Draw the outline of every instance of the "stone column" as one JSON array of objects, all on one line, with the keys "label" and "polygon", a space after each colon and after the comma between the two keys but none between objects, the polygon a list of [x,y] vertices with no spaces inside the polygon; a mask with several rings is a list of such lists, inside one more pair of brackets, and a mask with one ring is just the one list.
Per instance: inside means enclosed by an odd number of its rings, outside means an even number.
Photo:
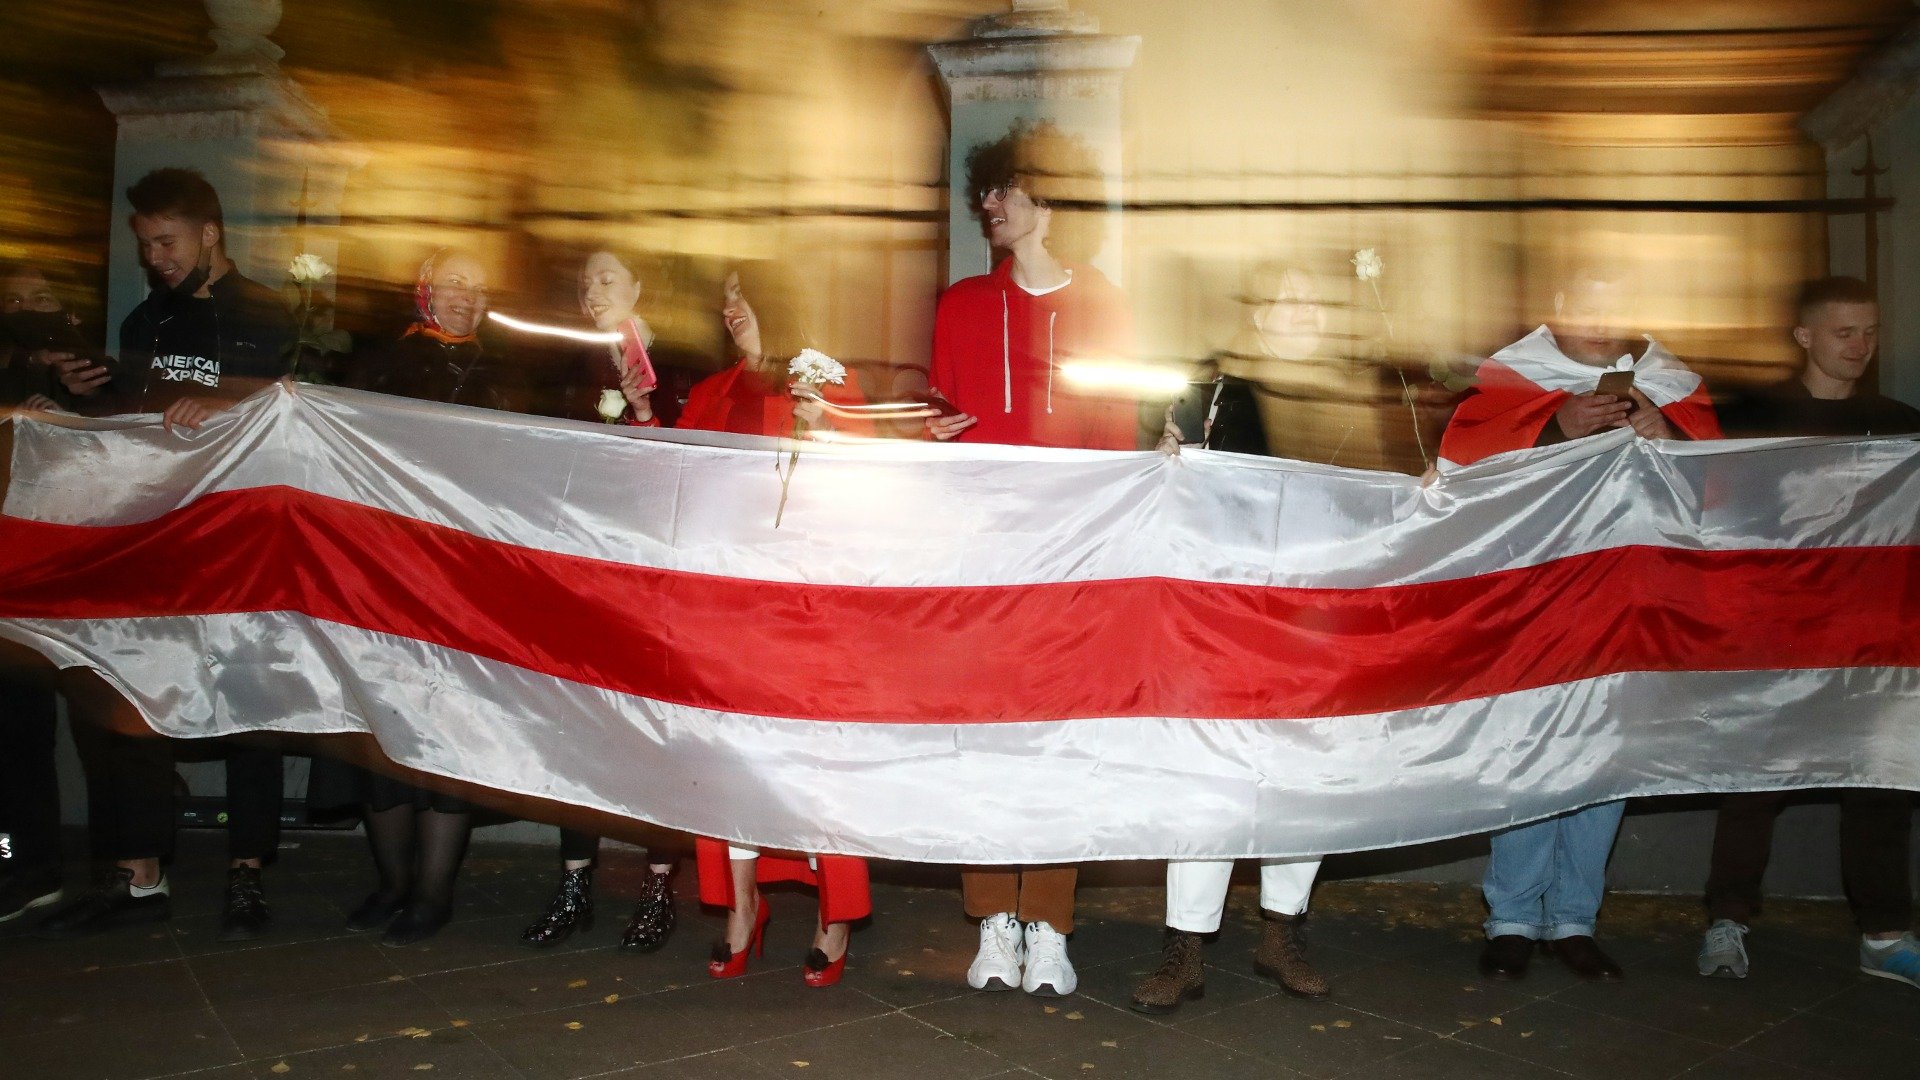
[{"label": "stone column", "polygon": [[151,80],[99,88],[100,97],[118,121],[107,307],[109,348],[117,351],[119,322],[146,295],[147,285],[126,220],[131,212],[124,191],[150,169],[175,166],[198,169],[218,190],[225,218],[227,250],[243,274],[273,288],[283,284],[292,255],[309,250],[338,265],[332,226],[337,224],[346,177],[358,162],[336,145],[324,111],[278,68],[283,51],[266,38],[281,21],[281,0],[206,0],[215,51],[199,59],[160,65]]},{"label": "stone column", "polygon": [[1093,17],[1068,10],[1065,0],[1013,0],[1012,11],[974,21],[969,39],[928,46],[950,99],[948,283],[989,269],[991,255],[966,193],[966,157],[974,147],[1001,138],[1016,121],[1047,121],[1087,142],[1098,160],[1107,208],[1103,246],[1092,261],[1116,283],[1122,282],[1121,205],[1122,149],[1122,79],[1138,52],[1139,37],[1102,35]]}]

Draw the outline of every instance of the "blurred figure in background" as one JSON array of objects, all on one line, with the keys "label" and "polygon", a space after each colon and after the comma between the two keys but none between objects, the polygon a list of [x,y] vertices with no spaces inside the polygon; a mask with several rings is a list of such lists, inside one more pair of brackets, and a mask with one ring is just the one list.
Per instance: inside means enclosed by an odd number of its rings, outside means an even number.
[{"label": "blurred figure in background", "polygon": [[[1701,378],[1649,336],[1631,334],[1631,286],[1624,276],[1588,270],[1573,274],[1554,302],[1554,319],[1480,364],[1476,389],[1460,404],[1443,435],[1441,459],[1460,466],[1497,453],[1585,438],[1625,427],[1646,439],[1717,438],[1721,432]],[[1487,978],[1522,979],[1536,948],[1556,956],[1575,974],[1586,979],[1619,979],[1623,971],[1597,944],[1593,935],[1604,894],[1607,862],[1623,816],[1624,802],[1613,800],[1492,833],[1482,888],[1490,910],[1479,968]]]},{"label": "blurred figure in background", "polygon": [[57,408],[65,393],[55,373],[54,362],[72,360],[84,349],[78,328],[78,318],[68,313],[48,271],[28,263],[0,264],[0,351],[0,409],[15,407],[44,410]]},{"label": "blurred figure in background", "polygon": [[[1806,357],[1797,375],[1730,404],[1723,414],[1728,434],[1748,437],[1785,436],[1894,435],[1920,432],[1920,411],[1860,384],[1877,350],[1880,315],[1875,294],[1863,280],[1832,277],[1806,283],[1797,300],[1792,336]],[[1840,859],[1845,892],[1861,934],[1859,961],[1862,972],[1920,987],[1920,945],[1911,933],[1913,913],[1910,855],[1912,795],[1898,790],[1851,788],[1839,790]],[[1717,816],[1706,895],[1710,924],[1696,962],[1702,976],[1745,978],[1750,967],[1744,941],[1748,925],[1761,910],[1763,878],[1770,858],[1775,820],[1792,792],[1764,791],[1725,795]]]},{"label": "blurred figure in background", "polygon": [[[654,333],[637,311],[643,288],[639,273],[643,263],[637,255],[605,249],[591,253],[578,273],[579,308],[601,333],[619,333],[618,343],[610,343],[591,367],[598,377],[589,385],[617,387],[626,411],[605,417],[647,426],[654,422],[650,396],[659,383],[648,352]],[[594,915],[593,874],[601,837],[564,827],[560,831],[562,877],[543,917],[523,930],[522,941],[541,946],[563,942],[576,927],[589,928]],[[672,861],[650,860],[638,904],[622,936],[621,947],[652,953],[665,945],[677,921],[670,883]]]},{"label": "blurred figure in background", "polygon": [[[798,417],[814,429],[835,425],[818,403],[795,401],[786,376],[787,362],[810,344],[787,278],[775,268],[755,263],[737,267],[724,279],[721,314],[736,362],[695,385],[679,423],[679,428],[789,437]],[[851,923],[872,913],[867,864],[863,858],[762,853],[759,849],[701,837],[695,845],[702,903],[728,910],[725,937],[715,945],[707,971],[716,979],[744,975],[750,952],[761,951],[769,913],[760,890],[761,883],[797,882],[818,888],[819,916],[812,947],[803,964],[803,981],[818,988],[836,984],[844,973]],[[835,403],[862,403],[850,373],[847,385],[820,388]]]}]

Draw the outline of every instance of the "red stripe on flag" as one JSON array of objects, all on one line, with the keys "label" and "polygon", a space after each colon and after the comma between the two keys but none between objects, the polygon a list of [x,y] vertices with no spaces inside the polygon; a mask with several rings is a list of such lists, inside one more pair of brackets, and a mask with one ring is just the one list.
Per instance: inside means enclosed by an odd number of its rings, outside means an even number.
[{"label": "red stripe on flag", "polygon": [[989,722],[1112,716],[1271,718],[1364,714],[1458,701],[1629,670],[1742,670],[1920,665],[1920,547],[1715,551],[1626,546],[1465,579],[1364,589],[1284,588],[1147,579],[972,587],[884,588],[765,582],[639,567],[509,545],[379,510],[278,487],[212,494],[150,523],[113,527],[59,526],[0,517],[0,618],[98,619],[285,610],[456,649],[560,678],[703,709],[836,721]]}]

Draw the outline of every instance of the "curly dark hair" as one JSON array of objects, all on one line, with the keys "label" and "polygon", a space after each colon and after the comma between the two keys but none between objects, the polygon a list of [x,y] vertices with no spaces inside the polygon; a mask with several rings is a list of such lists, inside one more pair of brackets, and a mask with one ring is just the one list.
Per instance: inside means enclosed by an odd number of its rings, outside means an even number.
[{"label": "curly dark hair", "polygon": [[[1040,207],[1057,210],[1049,231],[1049,249],[1062,258],[1083,262],[1098,250],[1102,238],[1103,213],[1089,207],[1104,198],[1105,175],[1092,148],[1079,136],[1066,132],[1052,122],[1020,120],[996,141],[977,145],[967,154],[967,190],[970,207],[977,213],[987,193],[1007,187],[1022,190]],[[1072,204],[1055,208],[1055,202]]]}]

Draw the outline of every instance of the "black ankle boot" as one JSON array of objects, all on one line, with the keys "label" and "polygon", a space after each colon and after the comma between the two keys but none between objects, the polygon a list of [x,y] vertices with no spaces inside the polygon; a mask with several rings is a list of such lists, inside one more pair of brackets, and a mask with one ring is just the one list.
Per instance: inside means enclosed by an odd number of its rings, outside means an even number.
[{"label": "black ankle boot", "polygon": [[538,946],[554,945],[564,941],[577,928],[584,932],[591,929],[594,916],[592,894],[592,867],[565,870],[557,891],[540,920],[526,928],[522,936],[523,943]]},{"label": "black ankle boot", "polygon": [[641,899],[622,937],[621,948],[644,952],[654,952],[665,946],[676,924],[676,913],[670,885],[670,873],[657,873],[649,870],[642,887]]}]

